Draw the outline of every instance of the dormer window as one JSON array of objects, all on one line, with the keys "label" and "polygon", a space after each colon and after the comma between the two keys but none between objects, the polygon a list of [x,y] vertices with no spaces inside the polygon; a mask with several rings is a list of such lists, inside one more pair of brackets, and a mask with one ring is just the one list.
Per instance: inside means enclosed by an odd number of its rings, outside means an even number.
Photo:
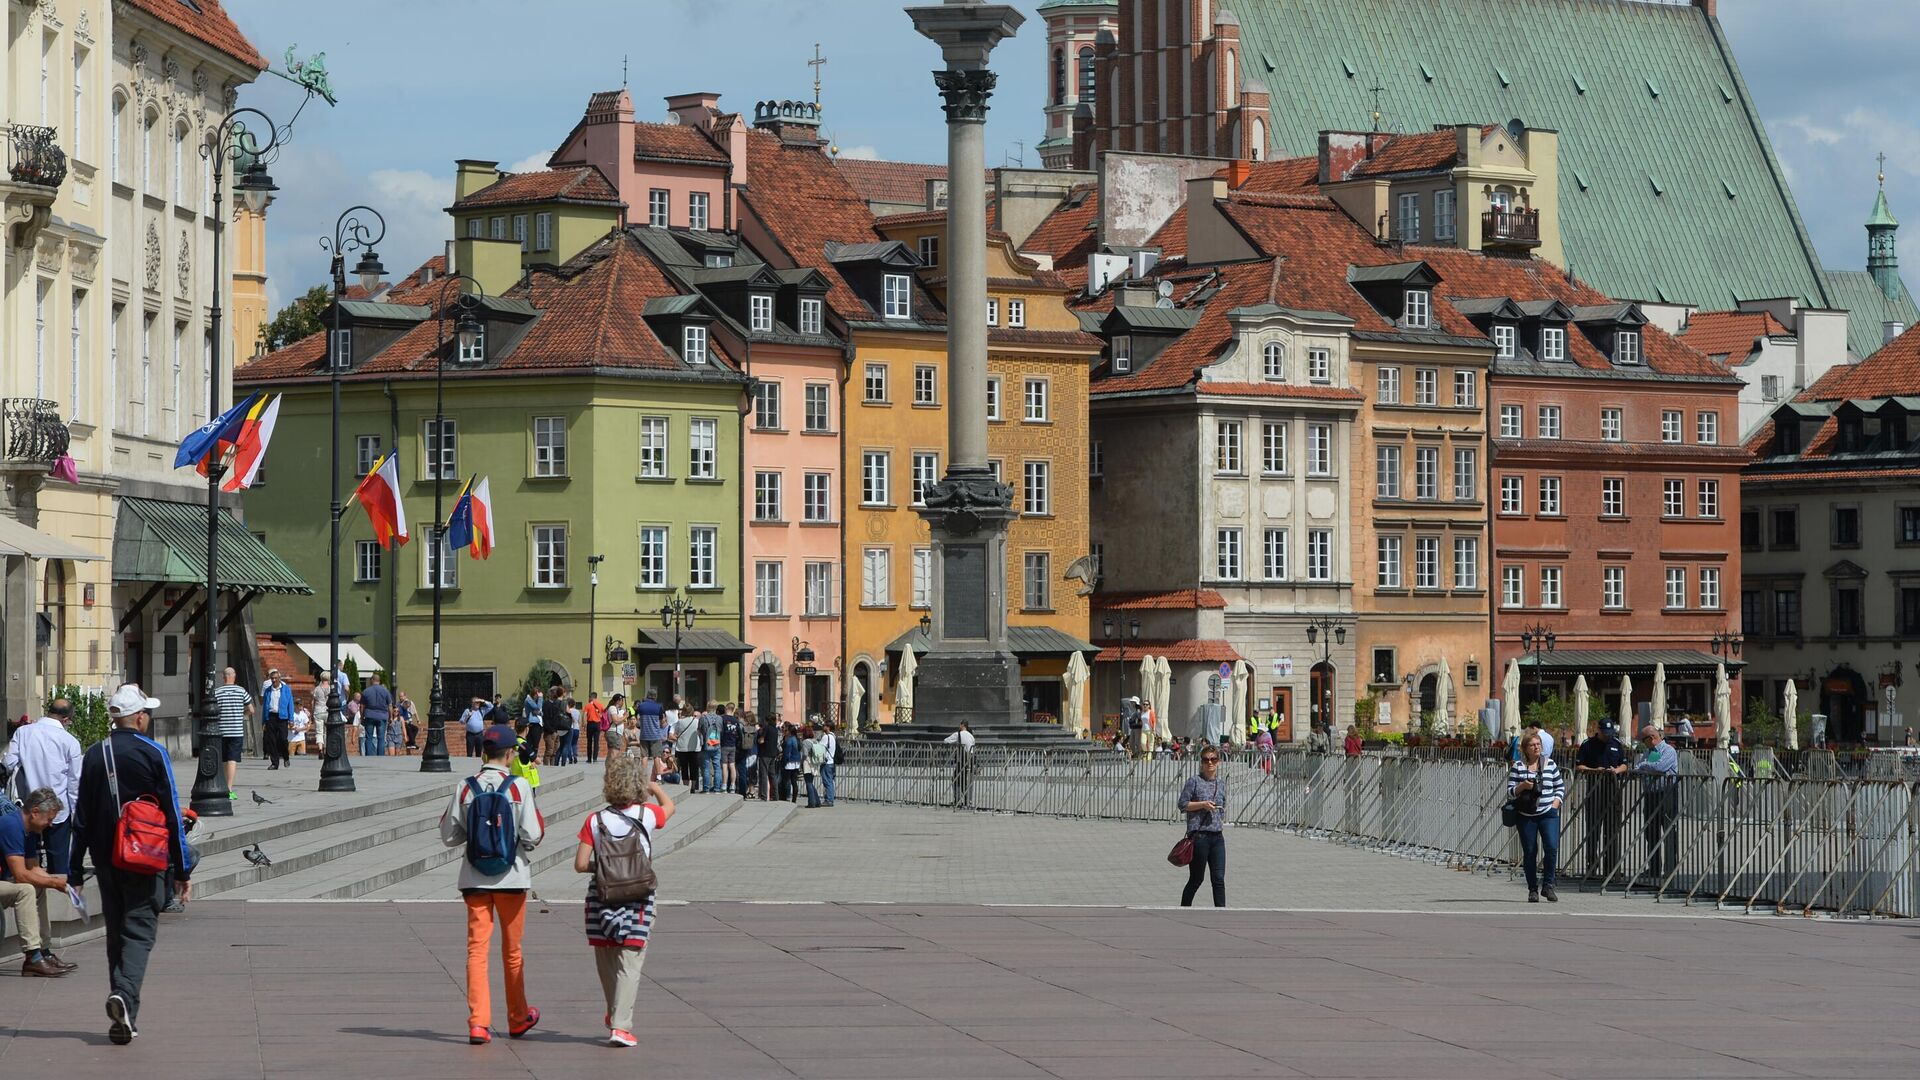
[{"label": "dormer window", "polygon": [[1624,365],[1637,365],[1642,363],[1641,344],[1641,333],[1637,330],[1623,330],[1616,331],[1614,357],[1616,363]]},{"label": "dormer window", "polygon": [[1495,358],[1502,360],[1511,360],[1517,357],[1517,327],[1502,323],[1492,326],[1492,339],[1496,349]]},{"label": "dormer window", "polygon": [[1263,377],[1268,381],[1283,382],[1286,378],[1286,351],[1284,346],[1277,342],[1268,342],[1263,349]]},{"label": "dormer window", "polygon": [[1430,291],[1423,289],[1406,289],[1404,295],[1402,326],[1408,329],[1427,329],[1430,325]]},{"label": "dormer window", "polygon": [[799,302],[799,329],[802,334],[817,335],[823,333],[823,300],[816,298],[802,298]]},{"label": "dormer window", "polygon": [[883,316],[888,319],[906,319],[910,317],[909,289],[909,277],[905,274],[888,273],[883,276]]},{"label": "dormer window", "polygon": [[1114,372],[1122,374],[1131,372],[1131,335],[1117,335],[1112,340],[1112,368]]},{"label": "dormer window", "polygon": [[999,301],[995,298],[988,298],[986,303],[987,323],[988,327],[997,327],[999,323]]},{"label": "dormer window", "polygon": [[690,365],[701,365],[706,363],[708,358],[708,331],[705,326],[689,325],[682,328],[682,359]]},{"label": "dormer window", "polygon": [[486,337],[485,324],[481,323],[477,333],[473,335],[472,345],[468,345],[464,338],[458,339],[458,363],[482,363],[485,358]]},{"label": "dormer window", "polygon": [[709,268],[726,268],[733,266],[733,257],[731,253],[721,252],[709,252],[704,255],[704,265]]},{"label": "dormer window", "polygon": [[1558,326],[1543,326],[1540,331],[1540,342],[1539,359],[1543,361],[1557,362],[1566,360],[1566,328]]},{"label": "dormer window", "polygon": [[333,346],[330,359],[332,368],[336,370],[346,370],[351,367],[352,349],[352,331],[349,327],[334,331],[332,339]]},{"label": "dormer window", "polygon": [[936,267],[939,262],[939,237],[935,235],[929,235],[918,238],[918,255],[920,263],[925,267]]},{"label": "dormer window", "polygon": [[1007,325],[1011,328],[1025,328],[1025,301],[1021,299],[1014,299],[1010,298],[1007,302]]},{"label": "dormer window", "polygon": [[750,331],[758,333],[772,332],[774,324],[774,317],[773,313],[774,301],[771,294],[754,293],[750,297]]}]

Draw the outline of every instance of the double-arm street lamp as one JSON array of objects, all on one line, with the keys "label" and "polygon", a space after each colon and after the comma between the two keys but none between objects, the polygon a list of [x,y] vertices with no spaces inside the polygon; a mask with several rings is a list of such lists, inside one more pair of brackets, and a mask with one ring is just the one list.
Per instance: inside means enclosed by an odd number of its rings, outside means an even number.
[{"label": "double-arm street lamp", "polygon": [[[1544,624],[1534,624],[1523,629],[1520,638],[1522,648],[1531,658],[1531,667],[1533,678],[1533,700],[1540,701],[1542,696],[1542,681],[1541,664],[1543,655],[1554,652],[1557,645],[1557,634]],[[1513,718],[1517,724],[1524,722],[1524,715]],[[1626,723],[1628,718],[1622,717],[1622,724]]]},{"label": "double-arm street lamp", "polygon": [[[252,108],[239,108],[222,117],[211,140],[200,149],[212,170],[211,210],[214,233],[212,260],[212,301],[209,312],[210,341],[207,414],[210,423],[221,415],[219,362],[223,346],[224,228],[223,196],[228,162],[245,158],[245,167],[235,184],[235,196],[255,213],[263,212],[276,187],[265,166],[288,135],[288,129],[276,127],[270,118]],[[219,710],[213,694],[218,681],[219,584],[218,575],[220,487],[227,470],[222,454],[216,450],[207,460],[206,578],[201,641],[202,694],[199,703],[197,766],[190,804],[198,815],[231,816],[234,810],[220,761]],[[254,117],[257,129],[247,121]]]},{"label": "double-arm street lamp", "polygon": [[1307,623],[1306,634],[1310,645],[1321,643],[1323,652],[1321,664],[1322,672],[1318,696],[1323,729],[1327,734],[1330,748],[1334,727],[1335,681],[1331,659],[1331,650],[1336,643],[1344,645],[1347,629],[1345,620],[1329,615],[1312,619]]},{"label": "double-arm street lamp", "polygon": [[1126,649],[1128,638],[1137,641],[1140,634],[1141,624],[1138,619],[1127,620],[1125,636],[1117,633],[1119,628],[1114,617],[1108,616],[1102,618],[1102,630],[1103,638],[1116,641],[1119,649],[1119,688],[1120,696],[1123,706],[1125,701]]},{"label": "double-arm street lamp", "polygon": [[673,692],[676,696],[682,694],[681,645],[682,633],[694,628],[696,618],[708,614],[684,597],[675,597],[659,609],[663,627],[673,630],[674,677]]},{"label": "double-arm street lamp", "polygon": [[330,280],[333,291],[332,320],[326,351],[331,393],[329,580],[329,670],[322,675],[329,683],[325,741],[318,790],[325,792],[353,792],[356,784],[346,745],[348,725],[340,680],[334,674],[341,669],[339,632],[340,618],[339,569],[342,513],[340,446],[342,378],[351,362],[350,349],[341,325],[341,306],[348,296],[346,257],[351,252],[361,252],[352,273],[369,297],[377,291],[385,271],[375,248],[385,235],[384,217],[365,205],[352,207],[340,214],[331,237],[321,236],[319,246],[330,254]]},{"label": "double-arm street lamp", "polygon": [[[447,356],[446,320],[450,311],[455,312],[455,329],[461,358],[478,357],[484,348],[484,326],[474,313],[481,308],[486,294],[480,283],[464,273],[448,273],[440,290],[441,300],[436,313],[435,378],[435,413],[429,459],[433,469],[434,505],[429,554],[432,592],[432,664],[428,735],[421,759],[420,772],[450,773],[451,765],[445,741],[445,727],[448,721],[441,667],[442,622],[442,596],[445,560],[452,554],[446,536],[443,497],[444,483],[448,473],[449,444],[444,413],[444,373]],[[465,282],[474,292],[463,292],[449,302],[444,294],[456,282]]]},{"label": "double-arm street lamp", "polygon": [[1715,633],[1710,639],[1710,646],[1714,655],[1732,660],[1739,656],[1742,648],[1742,637],[1734,631],[1729,630]]}]

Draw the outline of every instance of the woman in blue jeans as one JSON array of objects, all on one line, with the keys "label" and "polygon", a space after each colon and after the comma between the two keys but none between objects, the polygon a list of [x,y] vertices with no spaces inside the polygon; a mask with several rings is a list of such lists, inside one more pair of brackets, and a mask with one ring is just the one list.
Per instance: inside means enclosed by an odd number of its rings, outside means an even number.
[{"label": "woman in blue jeans", "polygon": [[1519,816],[1518,828],[1523,850],[1523,865],[1528,888],[1528,902],[1537,904],[1543,895],[1548,902],[1557,902],[1558,898],[1554,887],[1560,839],[1560,810],[1565,794],[1565,782],[1556,762],[1542,753],[1542,740],[1537,731],[1525,734],[1520,740],[1520,758],[1509,767],[1508,790]]},{"label": "woman in blue jeans", "polygon": [[1221,756],[1216,748],[1209,746],[1201,753],[1199,775],[1188,778],[1180,792],[1177,805],[1185,813],[1188,833],[1193,842],[1193,857],[1189,867],[1189,878],[1182,895],[1181,907],[1190,907],[1204,876],[1210,873],[1214,907],[1225,907],[1225,868],[1226,856],[1223,829],[1226,804],[1226,786],[1220,774]]}]

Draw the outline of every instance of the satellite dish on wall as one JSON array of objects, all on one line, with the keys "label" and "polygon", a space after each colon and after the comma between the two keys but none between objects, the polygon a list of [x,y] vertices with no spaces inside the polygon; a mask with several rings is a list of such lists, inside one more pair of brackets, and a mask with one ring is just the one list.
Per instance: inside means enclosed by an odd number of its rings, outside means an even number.
[{"label": "satellite dish on wall", "polygon": [[1172,282],[1167,280],[1162,280],[1157,283],[1156,290],[1157,294],[1162,298],[1171,298],[1174,291],[1174,287]]}]

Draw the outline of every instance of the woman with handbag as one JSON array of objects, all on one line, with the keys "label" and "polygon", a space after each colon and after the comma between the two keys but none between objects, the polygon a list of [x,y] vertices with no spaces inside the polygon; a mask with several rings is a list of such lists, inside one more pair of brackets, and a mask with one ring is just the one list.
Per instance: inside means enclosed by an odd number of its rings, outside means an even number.
[{"label": "woman with handbag", "polygon": [[1221,754],[1217,748],[1208,745],[1201,754],[1199,775],[1188,778],[1179,794],[1178,807],[1186,816],[1187,837],[1191,842],[1191,859],[1188,864],[1189,878],[1182,895],[1181,906],[1190,908],[1204,875],[1210,875],[1214,907],[1226,907],[1225,876],[1226,855],[1223,830],[1226,805],[1226,786],[1221,774]]},{"label": "woman with handbag", "polygon": [[674,813],[674,803],[659,784],[646,779],[647,761],[638,755],[620,754],[607,758],[602,789],[607,806],[589,816],[579,832],[573,869],[590,875],[585,901],[585,928],[605,997],[609,1046],[637,1046],[633,1031],[633,1012],[647,945],[655,917],[655,882],[652,868],[653,838]]},{"label": "woman with handbag", "polygon": [[1556,762],[1542,752],[1542,740],[1538,731],[1529,731],[1520,739],[1519,758],[1510,767],[1508,789],[1522,845],[1524,871],[1528,889],[1528,903],[1537,903],[1543,895],[1550,903],[1559,901],[1554,887],[1560,838],[1560,810],[1565,794],[1565,782]]}]

